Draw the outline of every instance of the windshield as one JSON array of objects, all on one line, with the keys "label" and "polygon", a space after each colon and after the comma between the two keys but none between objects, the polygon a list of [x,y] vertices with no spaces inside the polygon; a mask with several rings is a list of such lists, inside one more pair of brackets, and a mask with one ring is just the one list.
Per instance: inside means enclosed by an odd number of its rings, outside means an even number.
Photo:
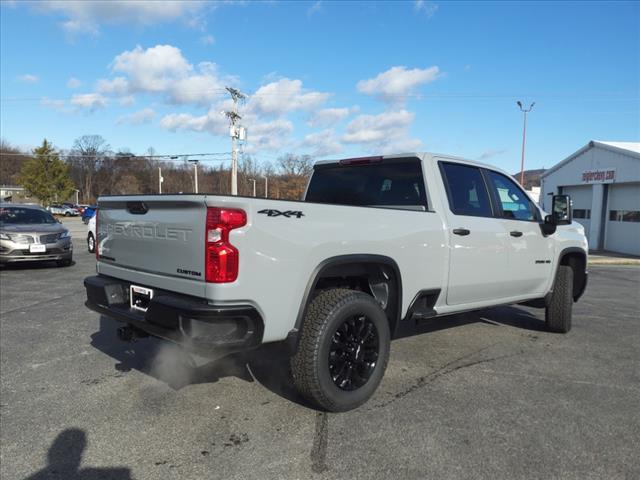
[{"label": "windshield", "polygon": [[15,207],[0,207],[0,225],[29,224],[52,224],[57,223],[55,219],[49,212],[39,209]]}]

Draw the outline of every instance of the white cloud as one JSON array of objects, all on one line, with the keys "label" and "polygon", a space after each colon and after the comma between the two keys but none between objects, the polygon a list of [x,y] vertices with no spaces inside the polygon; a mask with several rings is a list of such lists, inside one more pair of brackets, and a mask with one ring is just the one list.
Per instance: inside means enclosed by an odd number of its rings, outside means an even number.
[{"label": "white cloud", "polygon": [[220,111],[214,107],[209,110],[205,115],[197,116],[186,113],[176,113],[165,115],[160,121],[160,125],[165,129],[173,131],[188,130],[200,132],[206,132],[215,135],[223,135],[228,134],[228,121],[226,117],[220,113]]},{"label": "white cloud", "polygon": [[438,11],[439,7],[436,3],[426,0],[416,0],[414,3],[414,10],[425,15],[429,18],[433,17],[434,14]]},{"label": "white cloud", "polygon": [[35,75],[31,74],[24,74],[20,76],[19,75],[18,79],[23,82],[26,83],[32,83],[30,84],[36,83],[39,81],[39,77]]},{"label": "white cloud", "polygon": [[200,43],[202,43],[204,45],[211,45],[215,44],[215,40],[214,36],[209,34],[210,35],[204,35],[200,37]]},{"label": "white cloud", "polygon": [[384,153],[400,153],[415,150],[421,146],[422,142],[416,139],[411,139],[409,135],[409,129],[415,117],[413,113],[403,109],[398,111],[389,111],[376,115],[360,115],[348,124],[341,139],[344,143],[353,144],[360,144]]},{"label": "white cloud", "polygon": [[216,64],[209,62],[202,62],[195,66],[188,62],[179,49],[171,45],[157,45],[146,49],[138,46],[132,50],[123,52],[115,57],[110,66],[112,71],[119,75],[110,79],[100,79],[97,83],[97,91],[106,94],[121,96],[129,95],[140,92],[162,94],[167,102],[177,104],[209,105],[226,92],[223,87],[229,83],[237,83],[237,78],[219,75]]},{"label": "white cloud", "polygon": [[274,120],[263,122],[250,123],[248,129],[248,146],[244,149],[248,153],[252,153],[258,151],[278,151],[290,144],[290,136],[294,129],[292,122],[283,118],[279,118]]},{"label": "white cloud", "polygon": [[394,66],[388,70],[379,74],[375,78],[359,81],[356,88],[362,93],[376,96],[384,101],[392,103],[401,103],[407,95],[412,95],[416,88],[421,85],[433,82],[440,76],[440,71],[438,67],[434,66],[423,69],[418,68],[408,69],[404,66]]},{"label": "white cloud", "polygon": [[187,75],[193,68],[183,56],[179,48],[169,45],[158,45],[144,50],[139,46],[130,51],[126,51],[116,56],[111,65],[112,71],[127,74],[130,80],[131,88],[135,90],[157,92],[166,90],[170,83]]},{"label": "white cloud", "polygon": [[74,77],[70,77],[67,82],[66,86],[71,89],[74,89],[79,87],[82,86],[82,82],[76,78]]},{"label": "white cloud", "polygon": [[129,114],[119,117],[116,122],[118,124],[127,124],[138,125],[151,122],[155,118],[156,114],[154,110],[150,108],[146,108],[139,111],[133,112]]},{"label": "white cloud", "polygon": [[65,101],[60,99],[50,99],[47,97],[43,97],[40,102],[41,105],[55,110],[61,112],[67,112],[68,110],[66,107]]},{"label": "white cloud", "polygon": [[184,104],[190,103],[195,104],[209,105],[215,98],[220,96],[221,93],[225,93],[223,81],[215,75],[208,73],[200,73],[176,80],[169,88],[169,95],[171,103]]},{"label": "white cloud", "polygon": [[135,97],[132,95],[128,95],[121,97],[118,99],[118,103],[122,106],[130,106],[134,104],[135,102]]},{"label": "white cloud", "polygon": [[327,108],[318,111],[311,116],[308,121],[309,126],[316,127],[321,126],[319,127],[331,126],[342,120],[351,114],[354,109],[344,108]]},{"label": "white cloud", "polygon": [[307,9],[307,16],[310,17],[317,13],[320,13],[322,10],[322,2],[323,1],[319,0],[315,2]]},{"label": "white cloud", "polygon": [[119,76],[112,79],[99,79],[96,86],[97,91],[105,94],[126,95],[130,88],[128,80],[124,77]]},{"label": "white cloud", "polygon": [[506,153],[507,149],[489,149],[484,152],[478,157],[478,160],[484,160],[489,159],[493,157],[498,156],[504,153]]},{"label": "white cloud", "polygon": [[325,102],[330,96],[330,94],[316,91],[304,91],[302,87],[302,81],[297,79],[291,80],[286,77],[261,87],[250,97],[247,107],[249,111],[257,114],[272,115],[283,115],[284,113],[296,110],[304,110],[316,108]]},{"label": "white cloud", "polygon": [[300,145],[300,148],[304,150],[309,149],[312,156],[318,157],[331,155],[339,153],[343,148],[339,140],[335,135],[334,131],[330,129],[327,129],[322,131],[306,135]]},{"label": "white cloud", "polygon": [[90,93],[86,94],[74,94],[71,98],[70,103],[82,109],[90,111],[94,111],[106,107],[108,102],[106,98],[102,94],[98,93]]},{"label": "white cloud", "polygon": [[185,20],[187,25],[191,25],[201,11],[206,5],[205,1],[182,0],[166,0],[161,2],[138,0],[103,0],[81,1],[52,0],[39,2],[34,5],[35,11],[62,15],[65,20],[61,23],[64,30],[72,34],[99,34],[99,24],[136,24],[145,26],[173,22],[177,20]]}]

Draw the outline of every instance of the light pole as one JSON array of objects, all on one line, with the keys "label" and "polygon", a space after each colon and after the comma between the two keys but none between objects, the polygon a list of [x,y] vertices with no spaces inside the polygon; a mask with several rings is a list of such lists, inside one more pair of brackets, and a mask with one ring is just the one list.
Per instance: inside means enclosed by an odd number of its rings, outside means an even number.
[{"label": "light pole", "polygon": [[75,205],[79,205],[79,191],[78,189],[74,189],[75,191],[76,200]]},{"label": "light pole", "polygon": [[158,167],[158,180],[159,190],[159,194],[162,194],[162,184],[164,180],[164,179],[162,176],[161,167]]},{"label": "light pole", "polygon": [[194,164],[195,180],[195,192],[197,195],[198,191],[198,165],[199,161],[197,160],[188,160],[189,162]]},{"label": "light pole", "polygon": [[247,179],[252,182],[253,182],[253,197],[256,197],[256,180],[254,179]]},{"label": "light pole", "polygon": [[531,111],[535,104],[535,102],[532,102],[528,109],[523,108],[522,102],[518,101],[517,100],[517,104],[524,115],[523,136],[522,145],[521,164],[520,181],[521,187],[522,185],[524,189],[524,168],[525,154],[526,134],[527,118],[527,114]]},{"label": "light pole", "polygon": [[268,198],[268,177],[266,176],[264,177],[265,183],[265,198]]}]

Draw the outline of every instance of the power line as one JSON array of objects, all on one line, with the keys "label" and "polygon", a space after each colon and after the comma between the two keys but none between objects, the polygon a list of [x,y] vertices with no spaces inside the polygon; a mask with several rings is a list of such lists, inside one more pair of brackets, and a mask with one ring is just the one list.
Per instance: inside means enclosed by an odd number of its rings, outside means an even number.
[{"label": "power line", "polygon": [[[215,152],[211,153],[199,153],[177,154],[149,155],[121,154],[95,154],[91,155],[81,154],[70,154],[60,153],[43,155],[51,158],[54,156],[69,158],[120,158],[137,159],[141,160],[150,159],[185,160],[189,157],[220,156],[230,156],[232,152]],[[0,156],[12,156],[33,157],[35,154],[27,153],[10,153],[0,152]],[[231,158],[227,158],[225,159],[202,159],[199,161],[225,161]]]},{"label": "power line", "polygon": [[[639,96],[625,93],[621,95],[616,93],[589,93],[576,95],[559,93],[547,95],[535,93],[492,94],[488,93],[422,93],[388,94],[381,92],[372,96],[376,96],[392,99],[407,99],[411,98],[420,99],[461,99],[465,100],[482,99],[507,99],[535,97],[547,100],[574,101],[596,100],[611,101],[618,101],[637,100]],[[289,97],[293,95],[316,96],[326,96],[327,92],[307,92],[296,90],[291,91],[269,92],[246,94],[245,98],[276,97]],[[72,100],[74,97],[51,98],[45,97],[8,97],[0,98],[0,102],[10,103],[15,102],[41,102],[46,101],[51,102]],[[181,92],[187,94],[201,95],[211,93],[221,97],[227,95],[227,89],[206,89]],[[347,95],[337,95],[338,97]]]}]

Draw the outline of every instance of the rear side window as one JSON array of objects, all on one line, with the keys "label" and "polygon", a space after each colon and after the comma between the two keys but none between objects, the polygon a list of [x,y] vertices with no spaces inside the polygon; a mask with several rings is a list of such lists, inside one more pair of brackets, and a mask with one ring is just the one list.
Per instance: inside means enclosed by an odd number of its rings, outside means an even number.
[{"label": "rear side window", "polygon": [[385,163],[375,163],[346,165],[332,164],[325,166],[316,166],[305,198],[306,202],[337,204],[356,206],[381,206],[413,209],[425,211],[427,207],[427,203],[421,164],[418,159],[408,159],[404,161],[396,161]]},{"label": "rear side window", "polygon": [[450,163],[441,163],[441,168],[444,174],[443,178],[447,192],[450,208],[453,213],[457,215],[493,217],[492,212],[491,205],[486,187],[481,173],[479,169],[475,167],[467,165]]}]

